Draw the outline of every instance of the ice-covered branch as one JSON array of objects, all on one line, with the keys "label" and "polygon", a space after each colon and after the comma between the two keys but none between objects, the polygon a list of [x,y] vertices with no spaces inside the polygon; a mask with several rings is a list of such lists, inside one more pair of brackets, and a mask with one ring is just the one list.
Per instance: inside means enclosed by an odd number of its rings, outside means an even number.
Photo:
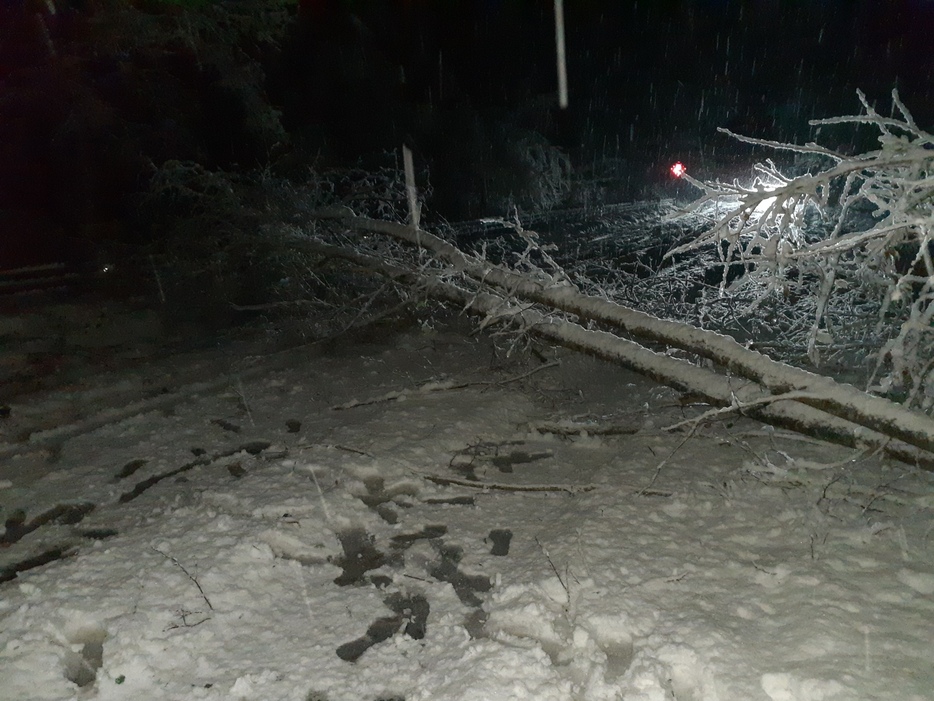
[{"label": "ice-covered branch", "polygon": [[[716,246],[724,267],[741,262],[746,272],[730,289],[757,288],[759,297],[794,287],[798,294],[814,298],[806,353],[815,365],[820,361],[819,346],[846,341],[847,330],[859,326],[843,320],[857,309],[862,317],[870,307],[877,314],[874,382],[875,389],[898,392],[927,409],[934,408],[934,363],[934,329],[924,321],[932,317],[934,266],[930,249],[934,235],[934,136],[919,127],[896,92],[892,93],[893,116],[883,116],[858,92],[864,114],[813,120],[811,125],[870,125],[878,129],[878,149],[851,156],[815,143],[799,145],[742,136],[725,129],[719,130],[744,143],[803,155],[828,159],[829,165],[793,177],[785,176],[771,160],[757,165],[752,184],[689,181],[701,188],[702,196],[681,213],[705,216],[711,223],[701,235],[670,250],[668,258],[693,254],[704,247]],[[728,294],[727,277],[724,273],[719,293]],[[761,298],[748,307],[754,310],[761,302]]]}]

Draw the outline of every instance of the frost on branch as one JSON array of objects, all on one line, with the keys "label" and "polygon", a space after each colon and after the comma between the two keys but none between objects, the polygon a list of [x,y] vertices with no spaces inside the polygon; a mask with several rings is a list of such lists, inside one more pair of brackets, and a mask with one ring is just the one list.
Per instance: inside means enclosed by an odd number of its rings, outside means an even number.
[{"label": "frost on branch", "polygon": [[[798,162],[808,164],[807,172],[789,178],[770,160],[757,165],[753,184],[689,181],[704,192],[682,215],[704,216],[708,223],[703,234],[666,254],[676,262],[698,255],[698,249],[714,247],[723,270],[715,295],[707,294],[696,303],[710,325],[754,325],[756,320],[771,319],[761,330],[771,329],[773,343],[790,343],[816,367],[831,358],[850,367],[867,357],[867,387],[930,411],[934,405],[934,260],[934,136],[920,129],[896,92],[892,91],[893,116],[880,115],[859,91],[863,114],[811,121],[811,125],[869,126],[878,132],[878,149],[851,156],[812,142],[801,146],[751,138],[720,130],[745,143],[794,153]],[[744,275],[729,275],[739,265]]]}]

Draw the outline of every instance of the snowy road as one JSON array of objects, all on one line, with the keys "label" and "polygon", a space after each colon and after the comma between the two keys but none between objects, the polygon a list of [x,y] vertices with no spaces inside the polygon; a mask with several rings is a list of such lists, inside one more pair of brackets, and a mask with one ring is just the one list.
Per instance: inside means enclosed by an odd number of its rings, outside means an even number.
[{"label": "snowy road", "polygon": [[[6,524],[0,564],[0,700],[9,701],[76,699],[252,699],[294,701],[458,700],[825,701],[934,699],[934,481],[931,476],[740,420],[672,432],[660,430],[704,409],[681,406],[675,393],[611,367],[562,351],[554,368],[495,355],[488,340],[467,337],[462,328],[412,332],[378,343],[263,357],[231,374],[226,354],[205,352],[175,359],[166,399],[151,391],[144,400],[141,371],[106,376],[113,393],[91,383],[42,395],[46,408],[108,396],[91,414],[60,421],[68,430],[43,425],[45,439],[18,443],[10,433],[0,467],[0,504]],[[30,569],[31,559],[50,552],[61,558]],[[12,405],[13,417],[30,410],[23,398]]]}]

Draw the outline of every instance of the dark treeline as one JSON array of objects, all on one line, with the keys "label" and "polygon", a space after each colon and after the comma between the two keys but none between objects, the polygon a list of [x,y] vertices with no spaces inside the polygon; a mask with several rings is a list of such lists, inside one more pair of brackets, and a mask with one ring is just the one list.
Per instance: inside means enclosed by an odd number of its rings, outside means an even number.
[{"label": "dark treeline", "polygon": [[888,110],[888,93],[896,86],[922,127],[934,122],[931,38],[934,33],[934,4],[920,0],[709,0],[575,1],[565,2],[571,105],[567,112],[556,109],[553,10],[548,0],[333,0],[205,2],[74,0],[6,0],[0,9],[0,205],[0,257],[4,266],[48,259],[91,239],[133,241],[155,236],[134,214],[155,170],[172,159],[196,161],[207,168],[240,171],[267,168],[298,175],[311,167],[380,166],[405,141],[431,175],[433,213],[453,219],[501,212],[504,201],[528,201],[538,173],[526,155],[533,150],[561,149],[579,180],[603,183],[592,189],[596,196],[616,200],[652,194],[672,159],[686,160],[696,173],[718,175],[760,157],[716,134],[716,126],[784,141],[808,137],[807,119],[857,112],[856,88]]}]

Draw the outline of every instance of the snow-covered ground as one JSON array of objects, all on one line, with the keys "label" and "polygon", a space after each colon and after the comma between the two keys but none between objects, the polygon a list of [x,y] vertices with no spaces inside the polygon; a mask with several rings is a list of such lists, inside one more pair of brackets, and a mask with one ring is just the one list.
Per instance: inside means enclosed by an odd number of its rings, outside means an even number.
[{"label": "snow-covered ground", "polygon": [[4,701],[79,699],[195,699],[285,701],[543,701],[624,699],[628,701],[826,701],[934,699],[934,480],[931,475],[738,419],[670,432],[661,429],[700,413],[704,407],[683,406],[674,392],[618,369],[561,350],[508,358],[458,322],[373,339],[271,353],[257,342],[112,364],[56,389],[18,395],[0,425],[0,513],[7,524],[0,545],[0,697]]}]

